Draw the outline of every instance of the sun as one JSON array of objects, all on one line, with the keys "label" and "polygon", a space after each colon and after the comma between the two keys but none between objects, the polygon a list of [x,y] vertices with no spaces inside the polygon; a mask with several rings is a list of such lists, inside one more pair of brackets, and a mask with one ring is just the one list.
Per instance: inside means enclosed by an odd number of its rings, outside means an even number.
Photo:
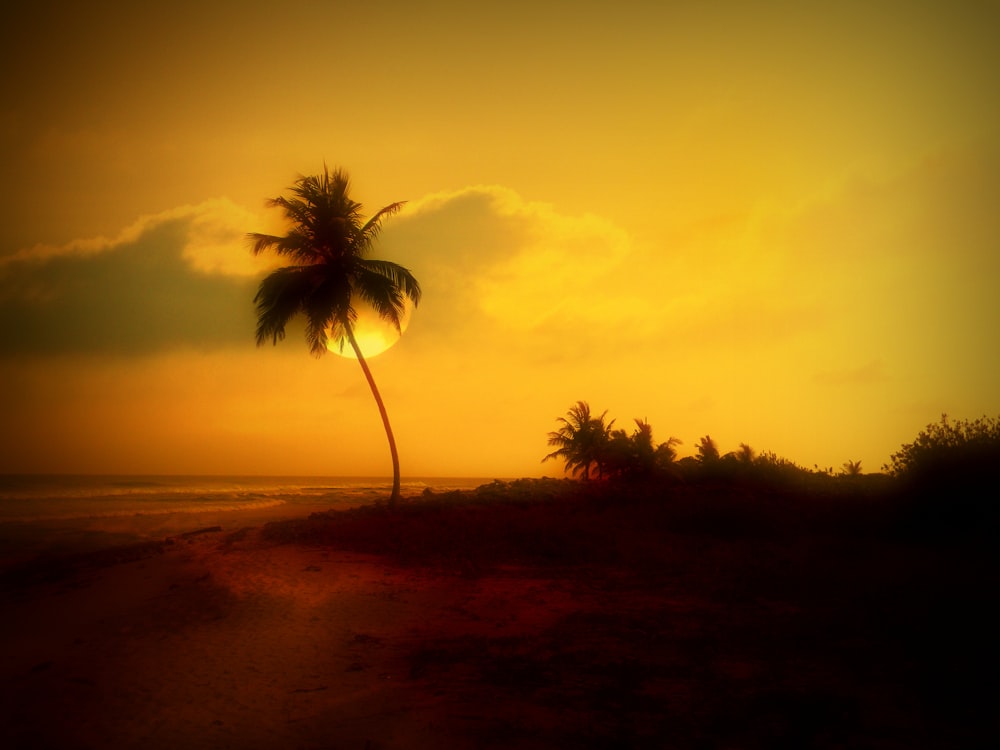
[{"label": "sun", "polygon": [[[389,349],[399,340],[401,333],[395,329],[394,325],[380,318],[372,308],[364,304],[355,306],[358,315],[355,331],[355,337],[363,355],[367,359],[378,355]],[[356,359],[355,352],[346,339],[336,339],[330,338],[327,343],[328,350],[345,358]],[[401,331],[405,332],[409,322],[413,305],[408,301],[401,320]]]}]

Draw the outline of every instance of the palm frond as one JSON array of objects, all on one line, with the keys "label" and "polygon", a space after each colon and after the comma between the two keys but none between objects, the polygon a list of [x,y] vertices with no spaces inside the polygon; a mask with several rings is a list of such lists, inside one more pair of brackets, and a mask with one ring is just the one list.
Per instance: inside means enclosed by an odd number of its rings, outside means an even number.
[{"label": "palm frond", "polygon": [[267,206],[280,208],[286,219],[293,224],[304,226],[310,226],[313,219],[313,213],[312,208],[307,201],[299,199],[280,196],[267,201]]},{"label": "palm frond", "polygon": [[333,217],[340,217],[346,220],[356,228],[361,225],[362,205],[349,197],[350,183],[348,175],[342,170],[335,170],[331,173],[328,169],[324,169],[324,174],[314,176],[300,177],[292,188],[292,193],[298,197],[294,200],[283,199],[291,203],[298,203],[294,210],[302,213],[294,218],[294,221],[306,223],[313,222],[320,224]]},{"label": "palm frond", "polygon": [[410,270],[401,265],[390,261],[364,258],[357,260],[357,267],[365,271],[375,273],[388,279],[394,286],[398,288],[403,296],[408,297],[415,306],[419,305],[422,293],[419,283]]},{"label": "palm frond", "polygon": [[336,338],[340,338],[342,334],[340,329],[347,324],[353,324],[356,314],[351,304],[352,289],[349,278],[343,274],[324,274],[303,305],[306,321],[306,338],[312,354],[318,357],[326,352],[331,328]]},{"label": "palm frond", "polygon": [[256,298],[258,317],[257,342],[284,339],[286,323],[300,312],[306,317],[306,339],[312,353],[318,356],[323,354],[330,339],[342,339],[358,319],[354,304],[359,299],[371,306],[379,316],[400,328],[407,301],[418,304],[421,294],[419,283],[408,269],[393,262],[365,258],[386,219],[399,211],[404,204],[400,201],[386,206],[364,221],[361,204],[349,198],[350,180],[343,170],[330,170],[325,165],[322,174],[298,177],[286,195],[268,200],[268,205],[280,209],[292,226],[285,236],[256,233],[247,235],[253,255],[272,251],[299,264],[276,271],[263,281]]},{"label": "palm frond", "polygon": [[367,252],[371,247],[381,232],[383,219],[387,218],[399,212],[405,204],[405,200],[393,203],[382,208],[368,219],[366,223],[359,229],[356,241],[359,247],[360,254]]},{"label": "palm frond", "polygon": [[300,263],[316,263],[320,258],[309,236],[294,228],[287,235],[279,236],[256,233],[248,233],[247,238],[250,243],[252,255],[258,255],[268,249],[280,256],[290,257]]},{"label": "palm frond", "polygon": [[557,418],[558,429],[548,434],[548,445],[558,448],[544,457],[542,462],[559,457],[564,461],[567,469],[573,474],[582,473],[585,479],[589,478],[591,466],[596,465],[599,477],[603,474],[605,460],[603,456],[609,443],[614,420],[605,422],[607,410],[596,417],[592,416],[589,404],[582,400],[576,402],[567,412],[566,416]]},{"label": "palm frond", "polygon": [[259,347],[269,339],[275,344],[285,338],[285,328],[290,319],[302,310],[304,302],[309,296],[315,281],[310,268],[302,266],[291,266],[278,269],[263,279],[254,298],[258,320],[256,335],[256,342]]},{"label": "palm frond", "polygon": [[406,309],[405,297],[400,289],[390,278],[360,268],[354,280],[354,289],[358,296],[372,308],[380,318],[394,325],[397,331],[401,331],[402,317]]}]

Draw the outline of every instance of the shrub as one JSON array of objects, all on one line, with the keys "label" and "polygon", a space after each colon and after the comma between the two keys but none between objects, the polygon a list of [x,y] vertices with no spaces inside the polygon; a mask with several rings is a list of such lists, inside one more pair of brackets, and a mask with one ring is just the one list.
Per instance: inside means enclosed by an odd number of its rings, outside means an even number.
[{"label": "shrub", "polygon": [[912,443],[904,444],[898,452],[892,454],[889,464],[884,467],[893,476],[909,479],[927,479],[946,475],[950,481],[959,481],[969,477],[965,474],[970,471],[979,479],[985,479],[985,474],[1000,457],[1000,419],[992,419],[984,416],[974,421],[963,420],[949,422],[947,415],[943,413],[940,422],[929,424]]},{"label": "shrub", "polygon": [[946,415],[942,415],[941,421],[927,426],[912,443],[904,444],[885,468],[901,482],[900,489],[909,500],[911,527],[919,533],[937,535],[957,533],[974,533],[988,537],[995,532],[1000,516],[999,508],[989,488],[996,486],[996,468],[1000,463],[1000,420],[983,417],[974,421],[962,420],[950,423]]}]

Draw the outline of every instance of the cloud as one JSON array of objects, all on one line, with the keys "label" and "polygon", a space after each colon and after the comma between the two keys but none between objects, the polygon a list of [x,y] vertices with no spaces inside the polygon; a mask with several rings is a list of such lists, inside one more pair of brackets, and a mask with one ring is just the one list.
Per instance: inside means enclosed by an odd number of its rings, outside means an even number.
[{"label": "cloud", "polygon": [[138,354],[174,348],[212,348],[252,341],[254,326],[253,309],[254,277],[262,267],[250,264],[243,234],[253,226],[253,216],[227,200],[215,200],[196,206],[185,206],[137,220],[114,237],[78,240],[59,247],[37,246],[0,260],[0,350],[4,355],[66,353]]},{"label": "cloud", "polygon": [[882,383],[887,381],[888,377],[885,371],[884,363],[880,360],[876,359],[859,366],[851,368],[834,370],[817,373],[814,377],[815,382],[822,385],[843,386],[865,385]]},{"label": "cloud", "polygon": [[694,228],[663,247],[642,246],[622,228],[600,216],[566,213],[549,204],[526,200],[511,189],[497,186],[474,186],[433,195],[412,203],[388,225],[382,238],[385,255],[410,267],[423,285],[424,297],[407,334],[409,346],[472,352],[490,350],[498,356],[517,355],[522,361],[569,367],[629,356],[637,349],[654,358],[685,356],[707,349],[753,348],[794,337],[822,325],[823,311],[797,289],[788,289],[787,259],[761,245],[762,222],[755,216],[728,217],[719,226]]},{"label": "cloud", "polygon": [[[224,198],[140,218],[114,236],[77,240],[62,246],[35,246],[0,261],[0,350],[6,354],[84,352],[134,354],[188,347],[205,349],[251,341],[254,328],[252,300],[257,282],[267,266],[248,254],[244,238],[247,229],[276,230],[251,213]],[[425,297],[407,337],[459,349],[472,347],[544,349],[573,329],[585,326],[593,340],[635,303],[605,283],[631,251],[626,232],[600,217],[564,215],[548,204],[526,201],[509,189],[496,186],[474,186],[451,192],[434,194],[409,204],[405,212],[389,222],[376,254],[410,266],[422,284]]]},{"label": "cloud", "polygon": [[420,281],[425,294],[408,335],[450,346],[510,346],[531,339],[535,346],[546,346],[551,336],[561,336],[568,326],[586,326],[596,338],[620,310],[630,307],[627,297],[605,283],[632,251],[630,237],[620,228],[598,216],[564,214],[547,204],[525,200],[514,191],[500,186],[474,186],[455,191],[431,195],[408,205],[406,211],[388,225],[382,239],[385,255],[410,267]]}]

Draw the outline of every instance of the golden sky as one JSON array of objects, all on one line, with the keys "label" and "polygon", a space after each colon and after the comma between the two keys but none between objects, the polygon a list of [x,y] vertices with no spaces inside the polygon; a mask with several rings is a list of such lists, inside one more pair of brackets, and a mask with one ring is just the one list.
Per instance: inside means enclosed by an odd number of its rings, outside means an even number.
[{"label": "golden sky", "polygon": [[400,343],[371,361],[396,433],[404,476],[508,477],[559,473],[557,465],[540,463],[554,419],[580,398],[629,428],[636,417],[650,420],[657,440],[680,437],[682,456],[706,433],[726,452],[744,441],[812,468],[859,460],[871,472],[943,411],[958,419],[1000,414],[1000,47],[998,2],[507,2],[309,3],[285,6],[256,2],[34,3],[0,33],[0,414],[0,472],[391,474],[378,412],[356,362],[333,355],[314,360],[297,330],[277,347],[254,348],[253,293],[268,261],[251,261],[243,234],[281,228],[263,202],[327,163],[350,171],[356,196],[370,212],[399,199],[410,203],[387,223],[378,254],[411,268],[425,296]]}]

